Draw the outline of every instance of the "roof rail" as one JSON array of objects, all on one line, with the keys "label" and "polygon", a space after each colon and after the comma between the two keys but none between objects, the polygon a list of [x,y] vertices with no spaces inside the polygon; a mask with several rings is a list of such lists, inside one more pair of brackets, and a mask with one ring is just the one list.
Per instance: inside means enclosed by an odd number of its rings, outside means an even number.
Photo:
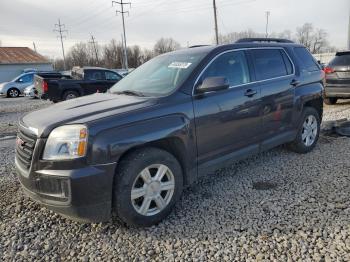
[{"label": "roof rail", "polygon": [[277,38],[243,38],[238,40],[237,39],[236,43],[241,43],[258,42],[268,42],[285,43],[295,43],[292,41],[287,39]]},{"label": "roof rail", "polygon": [[195,48],[199,47],[210,46],[208,45],[194,45],[192,46],[187,47],[190,48]]}]

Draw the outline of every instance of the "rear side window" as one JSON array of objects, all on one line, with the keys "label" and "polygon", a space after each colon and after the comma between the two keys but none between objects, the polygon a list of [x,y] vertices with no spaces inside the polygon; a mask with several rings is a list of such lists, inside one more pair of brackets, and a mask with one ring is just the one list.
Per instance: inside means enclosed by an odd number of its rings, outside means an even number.
[{"label": "rear side window", "polygon": [[302,47],[298,47],[293,49],[297,57],[300,62],[302,71],[306,71],[310,72],[315,71],[321,70],[320,69],[317,63],[313,57],[307,49]]},{"label": "rear side window", "polygon": [[103,71],[87,70],[89,71],[85,71],[85,79],[88,80],[105,80],[105,75]]},{"label": "rear side window", "polygon": [[331,66],[350,66],[350,54],[345,54],[347,55],[339,55],[332,59],[330,63],[328,64]]},{"label": "rear side window", "polygon": [[[251,51],[253,59],[256,75],[257,80],[264,80],[279,77],[285,76],[291,74],[290,71],[292,72],[292,66],[288,58],[286,62],[283,57],[282,52],[278,49],[257,49]],[[285,66],[287,61],[288,66]]]},{"label": "rear side window", "polygon": [[122,77],[117,74],[109,71],[105,71],[105,76],[106,80],[120,80],[121,78]]}]

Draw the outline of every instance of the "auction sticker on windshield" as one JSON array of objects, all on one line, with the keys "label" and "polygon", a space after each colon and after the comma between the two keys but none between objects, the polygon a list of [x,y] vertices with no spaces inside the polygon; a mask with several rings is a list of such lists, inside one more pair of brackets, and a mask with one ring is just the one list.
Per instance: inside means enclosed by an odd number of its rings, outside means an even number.
[{"label": "auction sticker on windshield", "polygon": [[170,68],[177,68],[186,69],[193,63],[183,62],[173,62],[167,67]]}]

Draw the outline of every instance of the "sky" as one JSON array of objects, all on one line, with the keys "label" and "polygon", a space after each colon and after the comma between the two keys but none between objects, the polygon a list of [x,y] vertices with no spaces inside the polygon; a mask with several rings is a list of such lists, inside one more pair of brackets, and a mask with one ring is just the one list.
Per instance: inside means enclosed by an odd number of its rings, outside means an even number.
[{"label": "sky", "polygon": [[[27,46],[32,48],[34,41],[38,52],[51,58],[61,58],[61,45],[53,29],[59,18],[68,31],[64,44],[66,51],[74,44],[81,41],[88,42],[92,34],[99,44],[107,44],[113,37],[120,42],[122,31],[122,20],[120,14],[116,15],[117,6],[112,7],[111,0],[0,0],[0,40],[3,46]],[[350,0],[216,0],[217,4],[219,34],[223,34],[250,29],[264,34],[266,21],[265,12],[270,10],[269,27],[269,32],[281,32],[285,30],[290,30],[294,32],[297,27],[307,22],[312,23],[315,28],[321,28],[327,31],[331,45],[341,48],[345,48],[347,44],[347,29],[349,21]],[[152,48],[155,42],[161,37],[172,37],[183,46],[201,44],[212,44],[214,37],[214,26],[212,0],[130,0],[131,6],[125,4],[125,11],[129,11],[129,15],[125,16],[127,40],[128,45],[139,45],[146,48]]]}]

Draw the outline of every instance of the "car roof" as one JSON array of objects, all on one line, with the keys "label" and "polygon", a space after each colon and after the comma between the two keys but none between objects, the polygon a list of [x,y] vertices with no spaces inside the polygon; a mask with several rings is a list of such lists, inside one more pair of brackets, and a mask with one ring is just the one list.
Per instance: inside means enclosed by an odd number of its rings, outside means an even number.
[{"label": "car roof", "polygon": [[300,47],[304,47],[303,45],[292,42],[275,43],[273,42],[263,42],[259,43],[255,42],[243,42],[239,43],[225,44],[214,46],[216,45],[200,45],[187,48],[171,52],[171,53],[178,54],[184,54],[188,53],[189,54],[204,53],[217,52],[236,49],[251,48],[269,48]]}]

